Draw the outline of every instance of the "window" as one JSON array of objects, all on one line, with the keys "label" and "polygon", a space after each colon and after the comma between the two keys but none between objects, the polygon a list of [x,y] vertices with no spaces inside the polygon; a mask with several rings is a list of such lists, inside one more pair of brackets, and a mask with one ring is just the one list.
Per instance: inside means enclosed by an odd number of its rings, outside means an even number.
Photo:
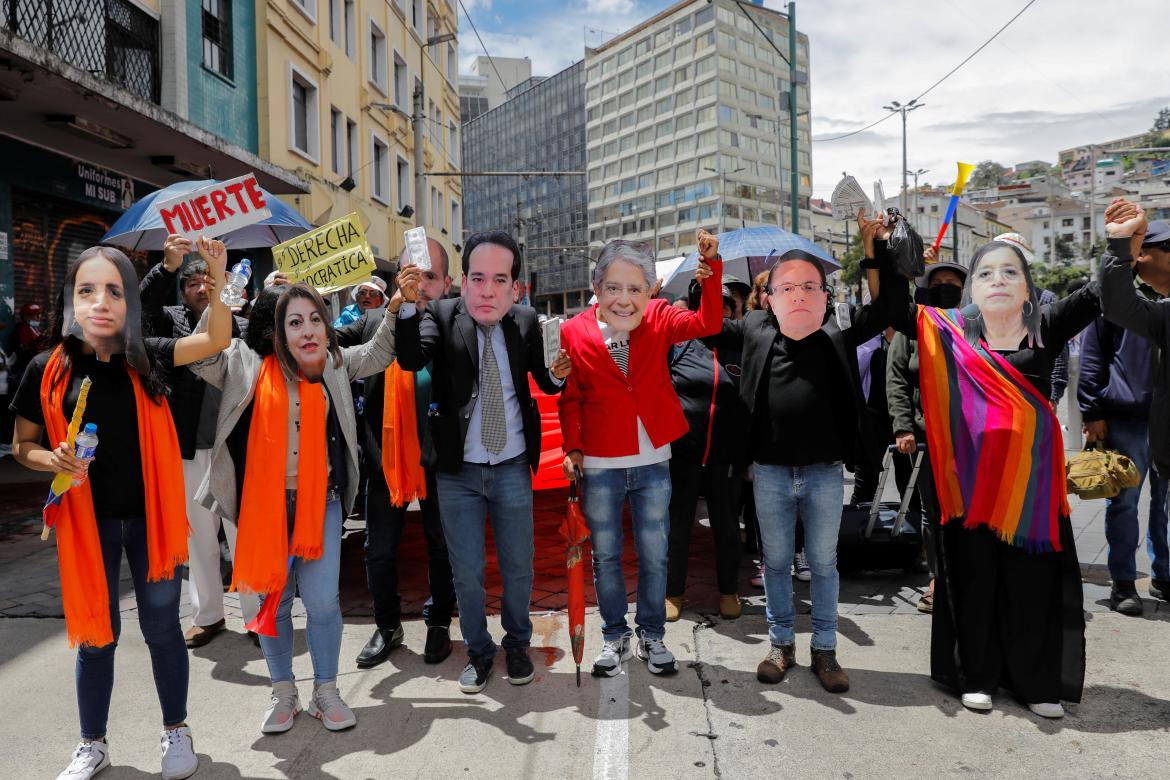
[{"label": "window", "polygon": [[458,163],[458,156],[459,147],[456,123],[452,120],[449,120],[448,127],[448,156],[451,162]]},{"label": "window", "polygon": [[348,153],[348,163],[347,176],[356,183],[357,181],[357,175],[360,168],[358,133],[357,122],[346,119],[346,141]]},{"label": "window", "polygon": [[233,59],[231,9],[230,0],[202,0],[202,18],[203,64],[206,68],[231,80],[234,72]]},{"label": "window", "polygon": [[694,27],[697,28],[713,20],[714,16],[714,6],[707,6],[695,14],[693,18],[694,22]]},{"label": "window", "polygon": [[716,86],[717,82],[715,80],[711,80],[699,85],[696,89],[696,101],[698,101],[708,97],[714,96],[716,92]]},{"label": "window", "polygon": [[652,72],[652,64],[650,61],[646,61],[636,66],[635,78],[640,82],[644,81]]},{"label": "window", "polygon": [[691,28],[691,17],[686,17],[675,23],[675,35],[680,36],[690,32]]},{"label": "window", "polygon": [[639,101],[650,97],[652,93],[652,85],[648,83],[644,83],[637,87],[636,96],[636,100]]},{"label": "window", "polygon": [[345,42],[344,49],[346,54],[351,60],[355,55],[356,28],[355,25],[356,14],[355,9],[355,0],[345,0],[344,5],[344,28]]},{"label": "window", "polygon": [[341,0],[328,0],[328,14],[329,36],[330,40],[337,45],[341,45],[342,41],[342,12],[341,8],[342,4]]},{"label": "window", "polygon": [[411,4],[410,23],[418,35],[422,38],[424,21],[423,12],[423,0],[410,0]]},{"label": "window", "polygon": [[316,23],[316,0],[290,0],[290,4],[296,8],[312,22]]},{"label": "window", "polygon": [[1063,227],[1073,227],[1074,223],[1074,218],[1063,218],[1061,223]]},{"label": "window", "polygon": [[381,28],[372,19],[368,22],[370,26],[369,45],[369,69],[368,80],[384,94],[387,92],[386,75],[387,64],[386,53],[386,37]]},{"label": "window", "polygon": [[456,242],[461,235],[460,218],[460,204],[453,198],[450,199],[450,222],[449,227],[451,235],[456,237]]},{"label": "window", "polygon": [[316,163],[319,146],[319,118],[317,85],[306,76],[290,65],[290,103],[289,142],[290,148]]},{"label": "window", "polygon": [[400,108],[407,110],[410,104],[408,100],[408,71],[406,63],[397,52],[395,52],[393,62],[393,102]]},{"label": "window", "polygon": [[635,56],[641,56],[650,52],[652,44],[650,39],[646,38],[638,42],[635,49]]},{"label": "window", "polygon": [[455,45],[447,43],[447,76],[448,80],[453,82],[457,81],[458,66],[457,61],[457,51]]},{"label": "window", "polygon": [[344,150],[345,138],[343,134],[344,130],[344,124],[341,112],[335,108],[331,108],[330,136],[331,140],[331,159],[332,171],[336,174],[342,174],[345,157]]},{"label": "window", "polygon": [[655,57],[654,64],[655,70],[659,70],[668,67],[672,62],[671,52],[667,51]]},{"label": "window", "polygon": [[371,186],[372,190],[371,194],[372,198],[384,204],[389,206],[389,157],[387,144],[376,134],[372,134],[372,160],[373,174]]},{"label": "window", "polygon": [[409,167],[409,163],[402,157],[398,155],[396,168],[397,190],[397,203],[400,210],[405,206],[411,203],[413,199],[411,193],[411,179]]}]

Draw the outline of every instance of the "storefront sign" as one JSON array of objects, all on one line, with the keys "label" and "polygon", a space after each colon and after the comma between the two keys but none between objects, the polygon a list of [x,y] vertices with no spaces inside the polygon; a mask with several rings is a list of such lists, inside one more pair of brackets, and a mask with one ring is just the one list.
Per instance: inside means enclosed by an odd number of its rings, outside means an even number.
[{"label": "storefront sign", "polygon": [[275,265],[292,283],[305,282],[325,294],[340,290],[369,278],[375,269],[373,253],[362,229],[356,213],[352,213],[276,246],[272,250]]},{"label": "storefront sign", "polygon": [[169,234],[181,234],[193,241],[202,235],[212,239],[261,221],[271,216],[265,197],[252,173],[244,176],[195,190],[155,205]]}]

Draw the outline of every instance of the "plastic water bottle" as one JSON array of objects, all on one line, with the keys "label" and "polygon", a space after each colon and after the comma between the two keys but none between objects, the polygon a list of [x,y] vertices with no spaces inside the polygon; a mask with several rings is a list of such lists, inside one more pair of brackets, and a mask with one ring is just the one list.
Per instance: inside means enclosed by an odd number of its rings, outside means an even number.
[{"label": "plastic water bottle", "polygon": [[[94,458],[98,444],[97,428],[94,423],[87,423],[82,431],[77,434],[75,441],[75,457],[87,463]],[[77,487],[82,484],[83,480],[79,480],[74,477],[72,484]]]},{"label": "plastic water bottle", "polygon": [[243,294],[251,275],[251,266],[249,258],[244,258],[232,267],[231,271],[227,275],[226,284],[220,295],[221,301],[229,307],[241,305],[244,301]]}]

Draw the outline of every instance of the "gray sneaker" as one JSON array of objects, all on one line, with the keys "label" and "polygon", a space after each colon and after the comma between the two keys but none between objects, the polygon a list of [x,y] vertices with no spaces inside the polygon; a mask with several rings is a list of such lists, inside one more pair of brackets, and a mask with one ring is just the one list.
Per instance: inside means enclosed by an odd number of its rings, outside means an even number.
[{"label": "gray sneaker", "polygon": [[636,653],[639,658],[645,660],[649,671],[653,674],[672,674],[677,671],[675,657],[665,646],[662,638],[650,638],[640,635],[636,647]]},{"label": "gray sneaker", "polygon": [[482,691],[487,685],[493,665],[492,657],[480,658],[469,656],[468,662],[460,676],[458,681],[461,692],[472,694]]},{"label": "gray sneaker", "polygon": [[594,661],[592,672],[593,677],[613,677],[619,674],[621,670],[621,664],[632,657],[630,642],[631,636],[627,634],[616,640],[606,640],[601,651]]}]

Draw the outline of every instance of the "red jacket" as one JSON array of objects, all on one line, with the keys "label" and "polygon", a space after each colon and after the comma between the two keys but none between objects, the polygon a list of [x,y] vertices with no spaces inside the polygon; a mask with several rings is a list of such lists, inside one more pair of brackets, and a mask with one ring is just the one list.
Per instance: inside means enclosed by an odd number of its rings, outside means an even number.
[{"label": "red jacket", "polygon": [[577,450],[594,457],[618,457],[638,454],[637,419],[640,418],[654,447],[660,447],[685,435],[689,429],[670,377],[667,351],[675,343],[719,333],[722,326],[722,260],[707,261],[715,273],[702,282],[701,302],[697,313],[678,309],[661,299],[650,300],[639,326],[630,333],[629,376],[624,376],[603,342],[594,305],[570,319],[561,330],[561,344],[571,357],[572,369],[559,400],[559,414],[566,453]]}]

